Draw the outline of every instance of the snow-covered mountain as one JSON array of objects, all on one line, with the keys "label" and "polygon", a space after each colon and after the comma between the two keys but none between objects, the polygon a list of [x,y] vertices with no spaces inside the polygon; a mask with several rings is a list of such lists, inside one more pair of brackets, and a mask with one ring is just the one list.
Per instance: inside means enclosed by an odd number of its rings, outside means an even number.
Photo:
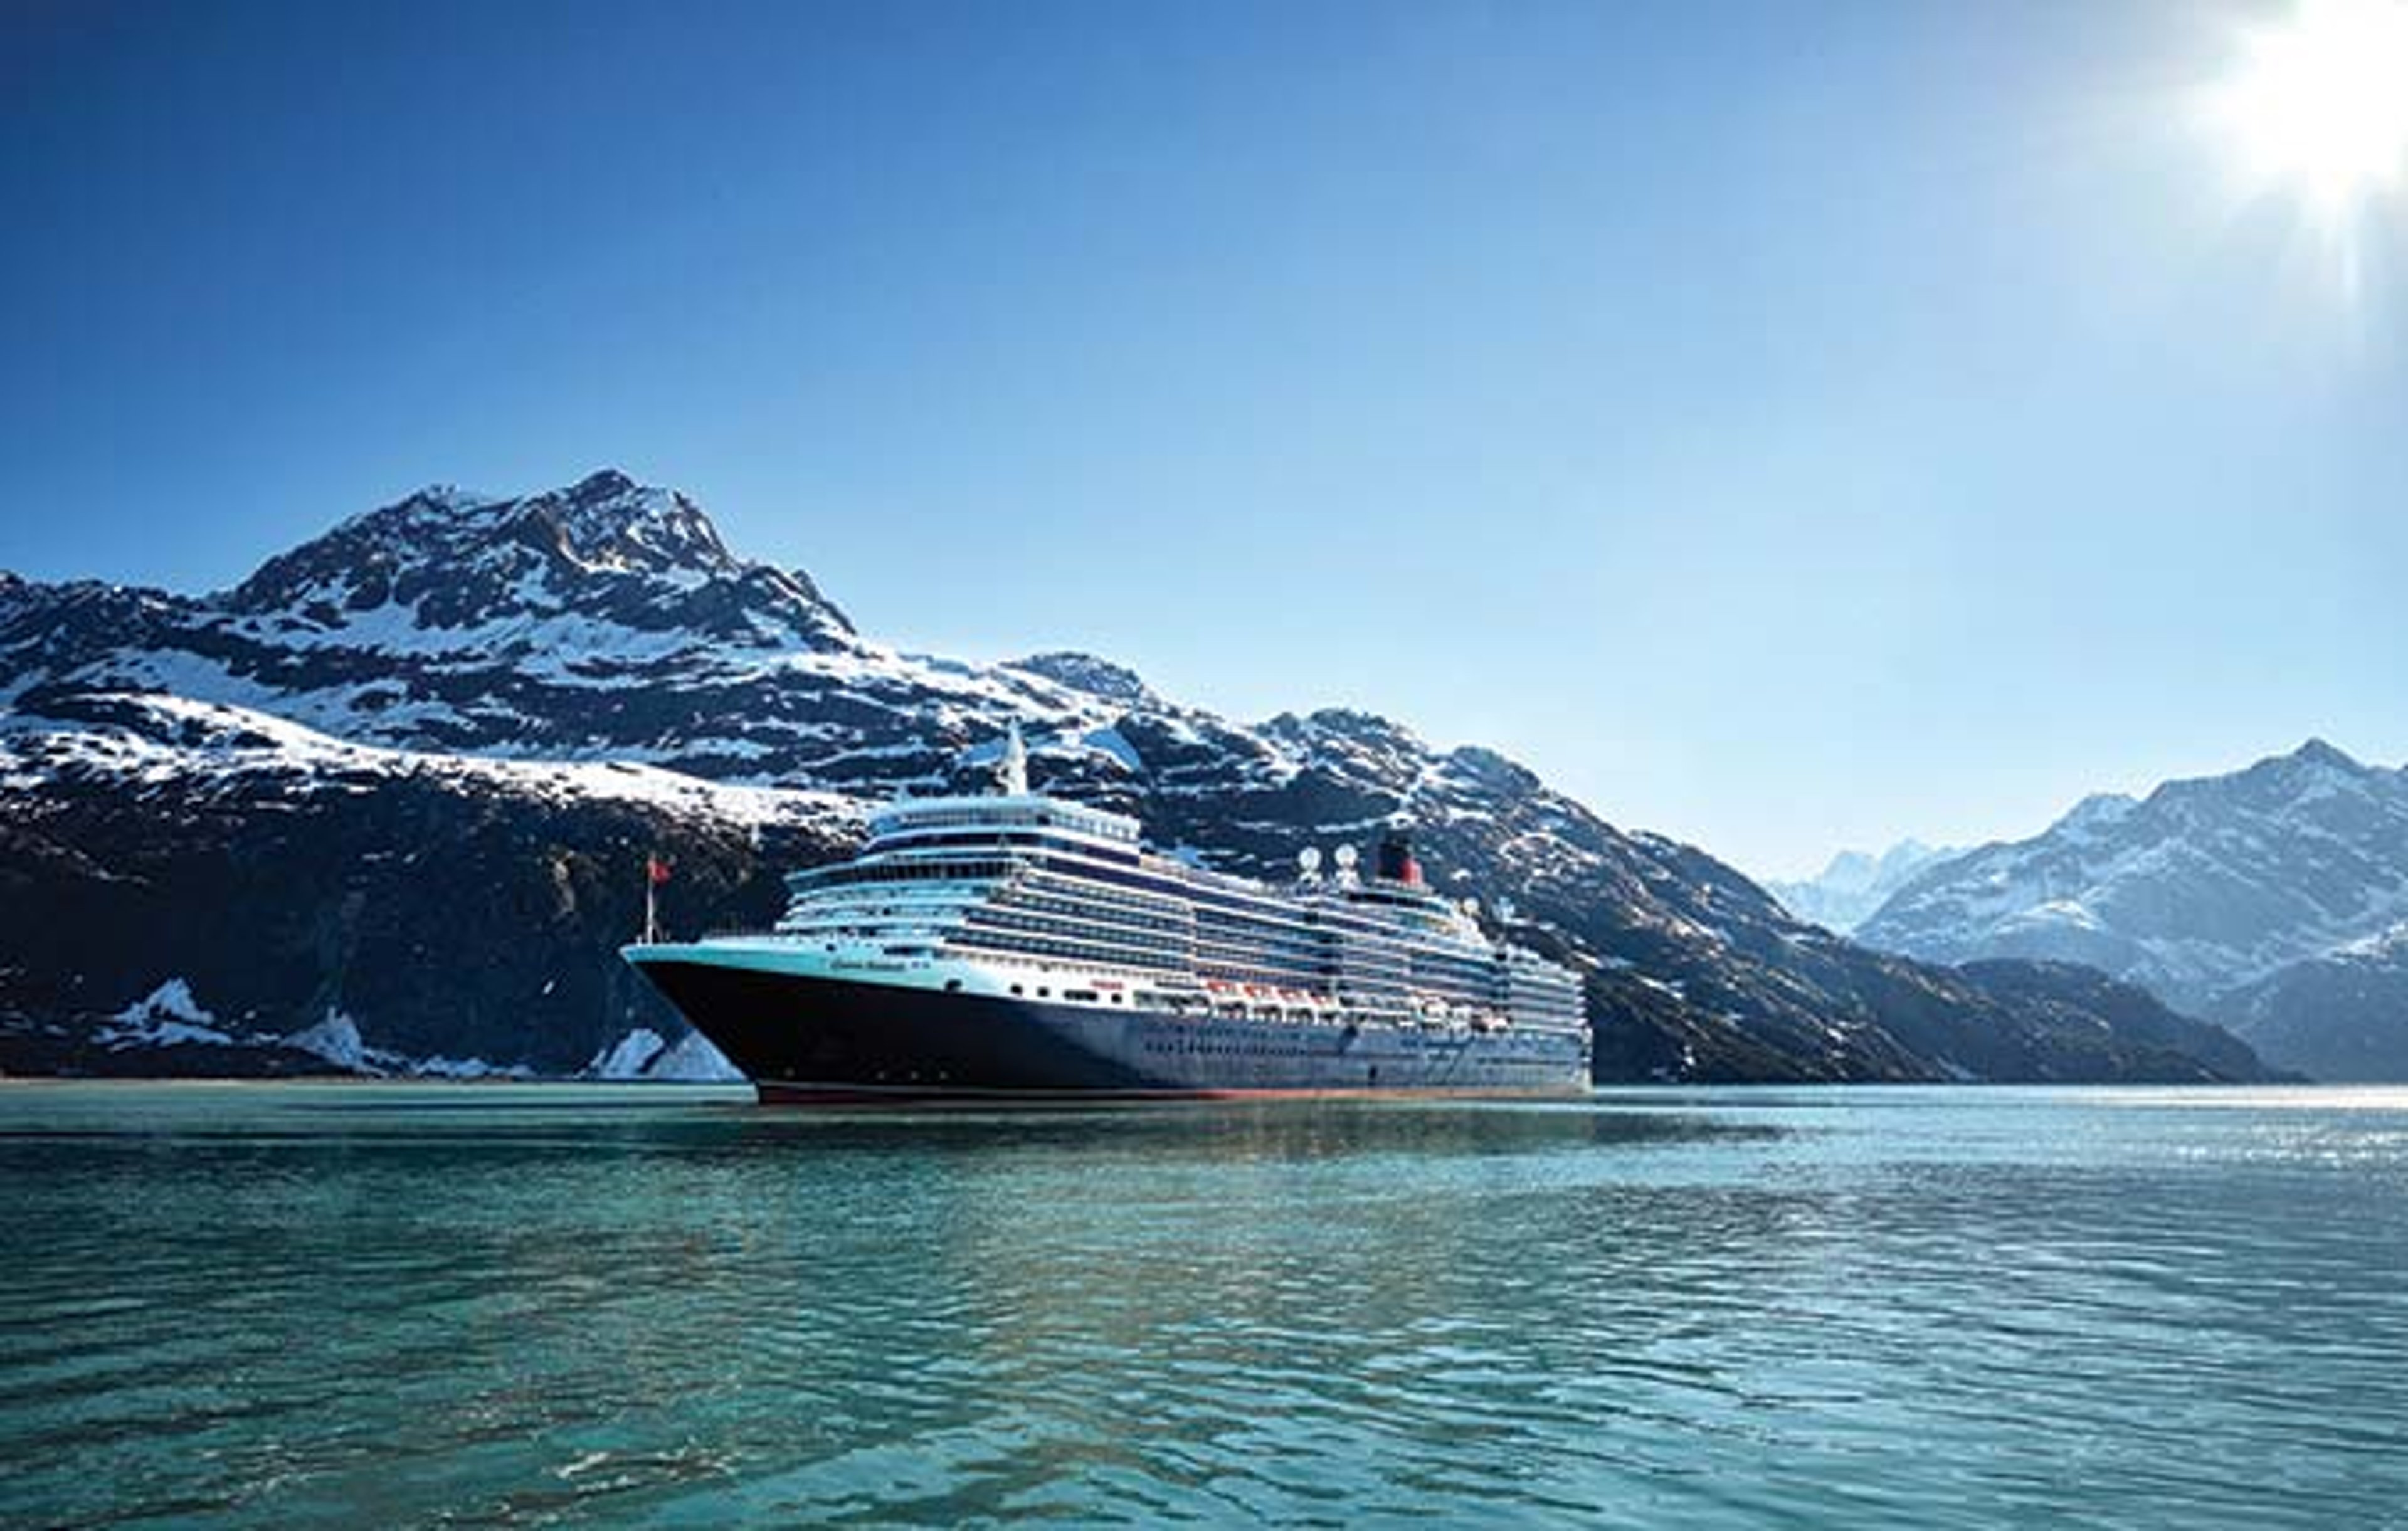
[{"label": "snow-covered mountain", "polygon": [[1437,748],[1377,715],[1331,708],[1244,725],[1163,699],[1120,665],[1069,652],[986,665],[903,652],[861,635],[804,574],[741,560],[686,497],[601,472],[566,490],[514,498],[434,489],[345,522],[217,595],[0,579],[0,772],[11,795],[0,928],[50,933],[0,957],[1,1067],[115,1066],[113,1018],[166,990],[235,1043],[384,1066],[633,1067],[683,1048],[683,1027],[628,980],[612,950],[632,929],[643,849],[653,840],[685,848],[668,912],[678,929],[763,920],[776,906],[776,873],[843,851],[865,803],[981,781],[1008,723],[1026,734],[1041,788],[1135,813],[1155,843],[1236,871],[1276,876],[1306,844],[1327,846],[1410,817],[1443,885],[1518,911],[1513,933],[1588,969],[1601,1069],[1612,1078],[2187,1078],[2248,1076],[2257,1063],[2229,1037],[2054,968],[1955,973],[1870,952],[1791,918],[1745,878],[1689,846],[1617,829],[1492,751]]},{"label": "snow-covered mountain", "polygon": [[605,471],[564,491],[500,499],[438,487],[353,520],[268,563],[233,591],[199,598],[89,584],[23,587],[0,608],[0,697],[51,687],[158,690],[272,712],[334,736],[408,748],[522,757],[656,761],[711,777],[793,780],[868,789],[936,784],[989,718],[1009,711],[1063,729],[1115,710],[1107,701],[1031,672],[913,658],[861,638],[805,575],[736,559],[691,500]]},{"label": "snow-covered mountain", "polygon": [[[2408,772],[2364,765],[2320,739],[2229,775],[2165,783],[2144,798],[2091,797],[2032,840],[1985,847],[1917,874],[1856,931],[1863,941],[1942,963],[2007,955],[2086,963],[2146,987],[2180,1009],[2226,1017],[2280,1064],[2335,1078],[2338,1055],[2372,1059],[2382,1049],[2332,1049],[2313,1038],[2321,1026],[2341,1023],[2329,997],[2350,982],[2372,994],[2372,975],[2397,967],[2389,935],[2408,919]],[[2408,1009],[2374,1008],[2349,1022],[2362,1031],[2387,1012],[2389,1071],[2408,1062]],[[2356,1065],[2345,1077],[2369,1077]]]},{"label": "snow-covered mountain", "polygon": [[1876,856],[1850,849],[1838,852],[1816,877],[1802,880],[1772,880],[1763,884],[1788,911],[1802,919],[1845,935],[1871,915],[1894,892],[1924,868],[1957,853],[1955,850],[1930,847],[1910,837]]}]

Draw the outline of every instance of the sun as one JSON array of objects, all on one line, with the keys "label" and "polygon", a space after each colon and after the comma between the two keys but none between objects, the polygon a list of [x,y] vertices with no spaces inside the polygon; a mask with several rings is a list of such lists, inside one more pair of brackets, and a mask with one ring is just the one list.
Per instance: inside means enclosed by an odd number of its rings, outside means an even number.
[{"label": "sun", "polygon": [[2252,192],[2292,194],[2329,234],[2341,235],[2378,200],[2408,189],[2408,0],[2291,0],[2277,15],[2238,34],[2234,71],[2205,93],[2205,116],[2235,155],[2236,168]]}]

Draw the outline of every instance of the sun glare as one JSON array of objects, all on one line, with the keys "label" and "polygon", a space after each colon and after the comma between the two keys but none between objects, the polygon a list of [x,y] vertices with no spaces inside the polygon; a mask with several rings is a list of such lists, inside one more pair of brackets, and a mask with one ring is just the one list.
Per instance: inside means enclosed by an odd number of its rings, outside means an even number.
[{"label": "sun glare", "polygon": [[2239,169],[2254,192],[2281,192],[2297,196],[2329,234],[2342,234],[2377,198],[2399,192],[2408,181],[2408,0],[2293,0],[2280,15],[2242,33],[2233,74],[2208,93],[2207,115],[2236,153]]}]

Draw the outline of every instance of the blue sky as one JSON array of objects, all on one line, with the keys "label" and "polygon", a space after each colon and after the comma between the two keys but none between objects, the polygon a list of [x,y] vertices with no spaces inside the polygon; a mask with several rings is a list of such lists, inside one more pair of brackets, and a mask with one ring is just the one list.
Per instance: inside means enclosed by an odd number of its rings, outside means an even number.
[{"label": "blue sky", "polygon": [[2280,195],[2247,200],[2184,104],[2261,7],[2123,3],[1027,6],[86,5],[37,0],[0,20],[0,567],[203,588],[230,583],[272,551],[427,481],[534,490],[608,464],[695,492],[742,551],[806,567],[875,635],[984,658],[1070,645],[1122,658],[1167,692],[1238,716],[1347,703],[1518,755],[1618,823],[1677,833],[1761,874],[1804,870],[1840,845],[2028,834],[2084,793],[2236,765],[2317,735],[2385,763],[2408,758],[2408,245],[2374,229],[2348,285]]}]

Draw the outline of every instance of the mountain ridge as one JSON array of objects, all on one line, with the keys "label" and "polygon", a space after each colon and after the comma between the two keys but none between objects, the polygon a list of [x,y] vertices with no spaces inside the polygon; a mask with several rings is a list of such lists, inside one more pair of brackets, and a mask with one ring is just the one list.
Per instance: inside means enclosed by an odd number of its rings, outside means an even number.
[{"label": "mountain ridge", "polygon": [[2323,1077],[2408,1078],[2408,954],[2380,938],[2408,919],[2408,770],[2366,764],[2320,737],[2227,773],[2169,780],[2140,797],[2089,797],[2035,837],[1982,847],[1909,880],[1856,932],[1869,944],[1949,964],[2005,956],[2083,962],[2148,988],[2174,1008],[2228,1021],[2245,1037],[2266,1038],[2277,1062]]},{"label": "mountain ridge", "polygon": [[[1441,888],[1519,909],[1512,933],[1585,969],[1602,1057],[1624,1077],[1936,1079],[2216,1076],[2195,1058],[2181,1066],[2069,998],[1996,983],[1870,952],[1790,917],[1755,883],[1697,848],[1610,824],[1521,765],[1474,744],[1440,749],[1375,712],[1329,707],[1242,724],[1166,700],[1112,661],[1058,651],[996,665],[910,654],[861,635],[806,575],[738,559],[693,501],[606,469],[565,489],[510,497],[430,490],[338,523],[212,597],[19,588],[0,602],[0,694],[8,705],[9,775],[59,832],[46,847],[59,882],[20,891],[108,907],[104,880],[70,872],[79,824],[112,851],[180,884],[284,807],[261,784],[279,780],[328,843],[368,836],[390,819],[470,838],[498,886],[527,880],[526,854],[588,868],[638,854],[624,825],[508,784],[469,790],[426,761],[516,762],[545,772],[652,766],[726,788],[823,794],[854,804],[972,786],[1008,725],[1024,730],[1041,788],[1136,815],[1163,848],[1234,872],[1280,877],[1301,848],[1411,817]],[[534,1039],[514,1040],[497,1015],[459,1033],[359,1004],[346,1009],[366,1047],[413,1058],[437,1046],[505,1068],[621,1055],[614,1038],[587,1036],[626,927],[613,900],[591,894],[548,936],[551,962],[581,974],[573,1004],[526,1001]],[[240,974],[187,975],[129,959],[81,1011],[90,1023],[185,977],[221,1014],[275,1010],[278,1037],[323,1022],[283,992],[245,994]],[[682,886],[678,903],[704,920],[765,920],[776,869],[748,834],[710,889]],[[313,956],[320,983],[394,999],[396,951],[378,947],[366,972],[334,948]],[[132,822],[108,799],[128,779],[93,762],[139,758],[161,750],[142,785],[158,847],[122,845]],[[343,906],[346,873],[298,843],[275,847],[302,882]],[[408,769],[334,771],[323,740],[411,758]],[[613,1023],[676,1046],[683,1028],[641,1005],[612,1010]],[[792,866],[843,851],[831,833],[787,846]],[[230,789],[214,764],[243,748],[255,767]],[[59,737],[119,741],[61,766]],[[30,982],[22,964],[0,987],[0,1010]],[[321,767],[267,772],[260,749]],[[50,973],[51,1012],[66,981],[100,974]],[[666,835],[680,814],[666,807],[644,821]],[[377,883],[381,898],[408,900],[408,884]],[[64,1022],[21,1000],[20,1020]],[[2230,1056],[2204,1028],[2200,1054]]]}]

